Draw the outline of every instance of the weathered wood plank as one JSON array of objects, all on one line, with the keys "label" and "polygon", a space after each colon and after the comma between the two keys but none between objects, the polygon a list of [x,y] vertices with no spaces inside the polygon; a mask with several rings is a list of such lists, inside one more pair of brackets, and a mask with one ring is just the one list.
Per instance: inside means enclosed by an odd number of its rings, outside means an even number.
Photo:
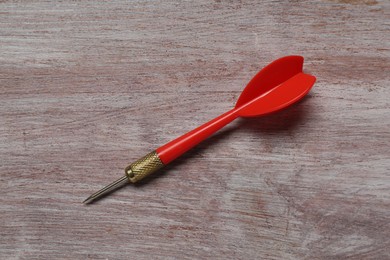
[{"label": "weathered wood plank", "polygon": [[[390,233],[390,95],[389,82],[390,47],[389,2],[372,0],[330,1],[93,1],[55,2],[56,1],[0,1],[0,259],[344,259],[390,259]],[[128,163],[230,108],[249,79],[262,67],[279,56],[297,54],[306,56],[305,69],[318,77],[318,81],[308,97],[288,110],[268,117],[237,121],[175,162],[143,185],[127,187],[90,206],[80,204],[90,194],[121,175]]]}]

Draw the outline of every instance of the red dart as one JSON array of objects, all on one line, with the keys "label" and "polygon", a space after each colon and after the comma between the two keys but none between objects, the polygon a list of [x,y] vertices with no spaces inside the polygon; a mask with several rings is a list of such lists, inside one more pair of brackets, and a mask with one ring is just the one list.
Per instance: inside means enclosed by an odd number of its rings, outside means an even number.
[{"label": "red dart", "polygon": [[116,181],[105,187],[92,195],[83,202],[87,204],[129,182],[135,183],[166,165],[235,119],[239,117],[251,117],[264,115],[278,111],[300,100],[310,91],[316,80],[314,76],[302,72],[304,58],[300,56],[287,56],[274,61],[260,71],[248,84],[241,94],[234,108],[210,121],[162,146],[126,167],[124,176]]}]

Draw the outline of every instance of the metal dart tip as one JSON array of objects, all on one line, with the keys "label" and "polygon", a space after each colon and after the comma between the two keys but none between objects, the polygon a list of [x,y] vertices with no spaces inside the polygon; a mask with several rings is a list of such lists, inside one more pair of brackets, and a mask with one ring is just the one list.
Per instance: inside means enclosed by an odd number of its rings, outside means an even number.
[{"label": "metal dart tip", "polygon": [[94,201],[94,200],[98,199],[111,192],[117,189],[125,184],[129,182],[127,177],[126,175],[121,178],[106,186],[100,190],[93,194],[85,200],[83,202],[84,204],[88,204]]}]

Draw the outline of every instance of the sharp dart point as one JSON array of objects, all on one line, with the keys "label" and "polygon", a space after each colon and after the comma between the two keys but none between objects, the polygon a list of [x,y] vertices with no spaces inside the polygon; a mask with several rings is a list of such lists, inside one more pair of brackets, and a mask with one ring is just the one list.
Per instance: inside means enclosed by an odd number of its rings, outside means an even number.
[{"label": "sharp dart point", "polygon": [[84,204],[88,204],[96,200],[113,191],[117,189],[127,183],[128,183],[128,179],[127,176],[123,176],[123,177],[106,186],[100,190],[96,192],[89,197],[85,200],[83,202]]}]

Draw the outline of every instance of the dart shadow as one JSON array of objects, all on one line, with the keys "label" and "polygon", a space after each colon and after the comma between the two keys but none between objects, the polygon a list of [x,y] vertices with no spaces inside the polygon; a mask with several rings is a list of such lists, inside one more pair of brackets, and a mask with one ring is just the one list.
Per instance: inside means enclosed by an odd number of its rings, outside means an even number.
[{"label": "dart shadow", "polygon": [[260,117],[244,118],[240,118],[234,122],[233,122],[183,155],[160,170],[158,174],[152,174],[134,185],[138,187],[142,186],[161,178],[165,177],[167,173],[185,163],[189,160],[207,152],[210,147],[222,142],[231,135],[238,134],[238,132],[252,132],[259,133],[260,136],[264,138],[268,135],[285,135],[285,133],[293,134],[295,131],[299,131],[300,126],[304,125],[308,118],[309,113],[313,110],[310,107],[311,102],[309,102],[311,96],[309,93],[307,96],[295,104],[279,112]]},{"label": "dart shadow", "polygon": [[240,131],[246,132],[247,131],[260,133],[264,137],[268,135],[281,135],[285,133],[289,133],[292,134],[300,129],[309,119],[310,112],[312,111],[310,99],[313,97],[309,94],[301,100],[295,104],[280,111],[279,112],[260,117],[246,118],[239,118],[239,123]]},{"label": "dart shadow", "polygon": [[175,160],[173,161],[163,168],[159,170],[157,174],[153,174],[148,176],[140,181],[134,184],[135,187],[139,187],[147,184],[157,179],[163,178],[170,172],[174,169],[187,162],[193,158],[199,157],[200,155],[204,153],[212,146],[222,142],[229,136],[234,134],[236,128],[233,124],[230,126],[226,126],[224,130],[222,130],[210,137]]}]

